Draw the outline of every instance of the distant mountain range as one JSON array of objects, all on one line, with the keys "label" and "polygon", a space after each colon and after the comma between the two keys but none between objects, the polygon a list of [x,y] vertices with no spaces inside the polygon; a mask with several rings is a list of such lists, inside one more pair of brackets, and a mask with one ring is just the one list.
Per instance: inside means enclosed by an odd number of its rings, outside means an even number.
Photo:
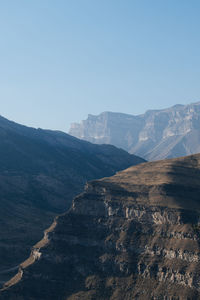
[{"label": "distant mountain range", "polygon": [[36,241],[42,237],[43,231],[52,221],[54,216],[67,210],[70,206],[74,196],[80,193],[86,181],[97,178],[113,175],[116,171],[121,170],[129,166],[145,161],[139,158],[113,146],[107,145],[99,146],[80,140],[62,132],[38,129],[31,128],[17,124],[0,116],[0,283],[4,282],[20,261],[25,258],[29,252],[30,248]]},{"label": "distant mountain range", "polygon": [[200,154],[191,156],[141,164],[118,173],[112,177],[93,181],[87,184],[84,192],[75,198],[69,211],[56,219],[52,225],[45,233],[44,238],[33,247],[30,256],[20,266],[17,275],[6,283],[4,290],[0,292],[0,300],[7,300],[123,300],[133,299],[142,300],[173,300],[200,300],[200,227],[199,223],[200,213]]},{"label": "distant mountain range", "polygon": [[69,134],[79,138],[85,140],[98,144],[112,144],[129,152],[140,156],[148,160],[157,160],[167,158],[177,157],[196,153],[200,152],[200,102],[187,105],[176,105],[167,109],[147,111],[145,114],[136,116],[122,113],[104,112],[97,116],[88,115],[88,119],[83,121],[79,124],[73,123],[69,131]]}]

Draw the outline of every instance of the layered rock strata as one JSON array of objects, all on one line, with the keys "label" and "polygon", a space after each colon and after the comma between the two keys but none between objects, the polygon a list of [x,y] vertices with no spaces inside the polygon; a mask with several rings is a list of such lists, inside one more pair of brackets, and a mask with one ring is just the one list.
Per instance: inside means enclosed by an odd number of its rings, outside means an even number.
[{"label": "layered rock strata", "polygon": [[52,222],[55,216],[66,211],[71,205],[74,196],[81,192],[85,184],[89,180],[96,179],[115,174],[115,172],[144,161],[138,157],[131,155],[123,150],[110,145],[96,145],[83,141],[77,139],[62,132],[30,128],[10,121],[0,116],[0,286],[10,278],[16,271],[20,262],[24,260],[29,255],[31,247],[43,236],[43,232]]},{"label": "layered rock strata", "polygon": [[105,143],[114,145],[124,149],[129,152],[136,154],[148,160],[154,160],[177,157],[196,153],[200,153],[200,132],[199,128],[200,120],[200,102],[187,105],[176,105],[167,109],[157,110],[150,110],[141,115],[137,115],[109,112],[104,112],[99,115],[88,115],[88,118],[80,123],[72,123],[69,133],[74,136],[94,143],[101,144]]},{"label": "layered rock strata", "polygon": [[65,214],[57,218],[51,228],[45,232],[44,239],[34,246],[31,254],[28,260],[21,264],[18,274],[5,285],[0,295],[0,299],[21,299],[43,300],[47,299],[70,300],[81,299],[114,300],[123,299],[156,300],[160,299],[173,300],[200,299],[200,183],[200,154],[176,159],[147,163],[132,167],[109,178],[91,182],[87,184],[84,192],[74,199],[71,209]]}]

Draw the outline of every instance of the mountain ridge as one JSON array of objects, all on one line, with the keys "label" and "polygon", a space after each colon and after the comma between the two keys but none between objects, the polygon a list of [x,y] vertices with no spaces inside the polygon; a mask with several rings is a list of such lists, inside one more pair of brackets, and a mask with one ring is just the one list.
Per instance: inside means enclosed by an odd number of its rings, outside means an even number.
[{"label": "mountain ridge", "polygon": [[69,211],[57,218],[52,226],[45,234],[44,239],[33,247],[32,252],[28,260],[21,264],[17,277],[8,282],[0,296],[2,300],[23,300],[27,299],[40,300],[50,299],[69,300],[111,300],[132,299],[143,300],[174,299],[179,300],[200,299],[199,269],[200,265],[200,240],[199,235],[200,203],[199,199],[200,185],[200,154],[180,158],[146,163],[131,167],[118,173],[114,176],[92,181],[86,184],[85,191],[75,198]]},{"label": "mountain ridge", "polygon": [[43,230],[50,225],[54,216],[65,211],[70,207],[73,197],[81,191],[86,181],[93,179],[111,175],[117,171],[125,168],[135,163],[144,161],[137,156],[132,156],[124,151],[110,145],[105,145],[101,146],[82,141],[61,132],[31,128],[13,122],[1,117],[0,120],[0,222],[1,226],[0,237],[0,282],[5,281],[11,274],[5,270],[11,270],[17,266],[27,255],[31,246],[42,237]]},{"label": "mountain ridge", "polygon": [[97,116],[88,115],[88,119],[83,121],[80,123],[73,123],[69,131],[71,135],[99,144],[106,143],[114,145],[124,149],[130,153],[134,153],[148,160],[157,160],[176,157],[193,154],[200,152],[200,132],[199,128],[200,118],[200,102],[196,102],[188,105],[177,104],[169,108],[156,110],[149,110],[143,114],[137,115],[109,112],[104,112]]}]

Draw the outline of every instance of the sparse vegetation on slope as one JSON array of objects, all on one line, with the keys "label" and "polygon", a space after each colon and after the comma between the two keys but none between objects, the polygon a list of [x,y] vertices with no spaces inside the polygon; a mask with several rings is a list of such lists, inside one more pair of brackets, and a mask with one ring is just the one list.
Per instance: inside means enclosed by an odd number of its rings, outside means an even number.
[{"label": "sparse vegetation on slope", "polygon": [[86,185],[85,191],[74,199],[71,209],[65,214],[57,218],[55,226],[48,236],[48,243],[41,243],[40,258],[32,264],[22,266],[23,272],[21,280],[16,284],[11,286],[8,281],[7,289],[1,292],[2,300],[24,300],[28,299],[39,300],[51,299],[68,300],[107,300],[136,299],[141,300],[174,299],[178,300],[195,299],[200,299],[200,285],[199,281],[200,259],[200,238],[198,232],[198,228],[200,213],[200,154],[193,156],[142,164],[118,173],[112,177],[90,182]]},{"label": "sparse vegetation on slope", "polygon": [[15,269],[22,260],[26,258],[31,248],[42,236],[43,230],[49,226],[56,214],[64,212],[70,207],[73,197],[81,191],[86,181],[93,179],[111,175],[119,170],[143,161],[138,157],[130,155],[124,151],[111,146],[104,145],[100,146],[94,145],[90,143],[82,141],[61,132],[29,128],[12,122],[0,117],[0,223],[1,227],[0,236],[0,283],[6,280],[14,273],[10,269]]}]

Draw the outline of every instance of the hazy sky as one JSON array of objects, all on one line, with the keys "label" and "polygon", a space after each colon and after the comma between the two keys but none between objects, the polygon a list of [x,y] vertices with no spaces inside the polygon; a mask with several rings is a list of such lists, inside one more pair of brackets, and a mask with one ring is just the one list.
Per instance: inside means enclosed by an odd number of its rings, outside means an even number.
[{"label": "hazy sky", "polygon": [[71,122],[75,122],[87,118],[87,114],[98,114],[104,111],[113,111],[134,114],[144,113],[147,109],[163,108],[179,103],[183,104],[200,101],[200,0],[194,0],[22,0],[0,0],[0,114],[17,122],[36,127],[56,129],[67,131]]}]

